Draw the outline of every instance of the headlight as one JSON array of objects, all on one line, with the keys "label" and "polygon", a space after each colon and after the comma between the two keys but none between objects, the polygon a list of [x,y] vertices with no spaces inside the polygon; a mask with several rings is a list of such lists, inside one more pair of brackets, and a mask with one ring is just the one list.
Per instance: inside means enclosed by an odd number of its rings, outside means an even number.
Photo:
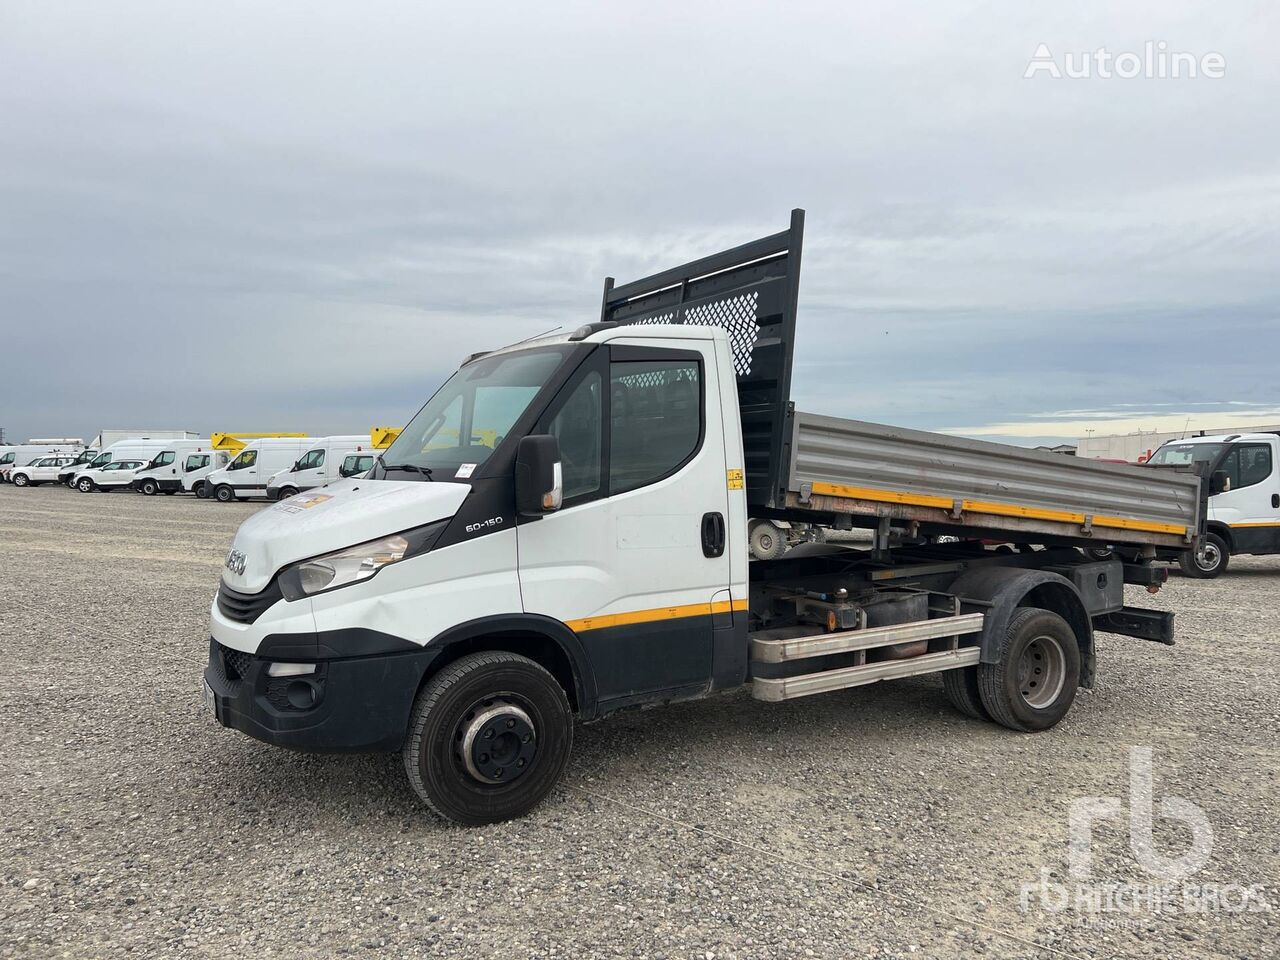
[{"label": "headlight", "polygon": [[290,601],[367,580],[385,566],[429,551],[449,521],[441,522],[394,534],[297,563],[285,569],[279,579],[281,590],[286,600]]}]

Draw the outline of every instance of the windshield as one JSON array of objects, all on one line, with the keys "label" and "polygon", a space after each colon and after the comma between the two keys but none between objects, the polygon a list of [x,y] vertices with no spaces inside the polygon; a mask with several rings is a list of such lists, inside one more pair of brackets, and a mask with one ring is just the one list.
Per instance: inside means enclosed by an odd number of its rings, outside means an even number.
[{"label": "windshield", "polygon": [[15,454],[13,451],[9,451],[2,456],[0,456],[0,464],[5,464],[12,463],[15,458]]},{"label": "windshield", "polygon": [[[409,464],[439,472],[436,479],[466,478],[484,464],[572,349],[567,345],[482,358],[462,367],[441,387],[381,457],[386,466]],[[397,472],[396,480],[406,478]]]},{"label": "windshield", "polygon": [[1221,443],[1171,443],[1163,446],[1153,454],[1147,463],[1157,465],[1186,465],[1198,462],[1210,462],[1215,460],[1227,444]]}]

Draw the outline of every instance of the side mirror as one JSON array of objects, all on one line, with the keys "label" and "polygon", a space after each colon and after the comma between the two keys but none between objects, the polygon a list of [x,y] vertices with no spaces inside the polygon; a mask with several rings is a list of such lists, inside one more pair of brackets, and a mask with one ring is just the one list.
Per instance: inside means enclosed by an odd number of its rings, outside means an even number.
[{"label": "side mirror", "polygon": [[1210,491],[1211,495],[1218,494],[1229,491],[1231,486],[1229,474],[1225,471],[1215,471],[1212,475],[1210,481]]},{"label": "side mirror", "polygon": [[560,508],[563,497],[562,465],[558,439],[549,435],[531,435],[521,439],[517,449],[515,475],[517,510],[522,516],[540,516]]}]

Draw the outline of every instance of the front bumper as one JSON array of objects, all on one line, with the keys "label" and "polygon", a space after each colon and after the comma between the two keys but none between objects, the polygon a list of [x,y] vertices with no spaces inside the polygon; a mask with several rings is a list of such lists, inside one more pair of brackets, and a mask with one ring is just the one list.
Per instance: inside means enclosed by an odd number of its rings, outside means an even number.
[{"label": "front bumper", "polygon": [[224,646],[211,637],[208,663],[203,676],[213,693],[215,715],[219,723],[271,744],[298,750],[320,752],[370,752],[399,750],[407,730],[412,706],[425,671],[437,653],[430,648],[352,658],[316,660],[316,673],[297,677],[275,678],[267,676],[270,660]]}]

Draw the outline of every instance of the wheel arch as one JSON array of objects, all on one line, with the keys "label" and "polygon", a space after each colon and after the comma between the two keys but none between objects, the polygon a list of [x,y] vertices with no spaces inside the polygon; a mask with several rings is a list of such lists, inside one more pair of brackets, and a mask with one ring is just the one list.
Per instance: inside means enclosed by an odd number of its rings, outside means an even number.
[{"label": "wheel arch", "polygon": [[1230,553],[1236,553],[1236,543],[1230,527],[1226,523],[1216,520],[1208,521],[1206,528],[1207,532],[1211,532],[1217,535],[1224,540]]},{"label": "wheel arch", "polygon": [[439,651],[422,677],[422,685],[447,665],[471,653],[496,650],[522,655],[538,663],[552,673],[564,690],[575,713],[583,720],[594,719],[599,709],[595,677],[587,654],[576,634],[563,623],[552,618],[530,614],[508,614],[483,617],[450,628],[433,639],[426,648]]},{"label": "wheel arch", "polygon": [[1093,687],[1095,667],[1095,651],[1092,621],[1085,604],[1074,584],[1059,574],[1043,570],[1030,570],[1007,567],[987,567],[962,574],[947,590],[964,601],[971,601],[968,612],[981,612],[985,614],[981,645],[980,661],[984,663],[998,662],[1000,649],[999,639],[1007,631],[1010,620],[1020,607],[1037,607],[1058,614],[1069,624],[1076,637],[1081,655],[1080,687]]}]

